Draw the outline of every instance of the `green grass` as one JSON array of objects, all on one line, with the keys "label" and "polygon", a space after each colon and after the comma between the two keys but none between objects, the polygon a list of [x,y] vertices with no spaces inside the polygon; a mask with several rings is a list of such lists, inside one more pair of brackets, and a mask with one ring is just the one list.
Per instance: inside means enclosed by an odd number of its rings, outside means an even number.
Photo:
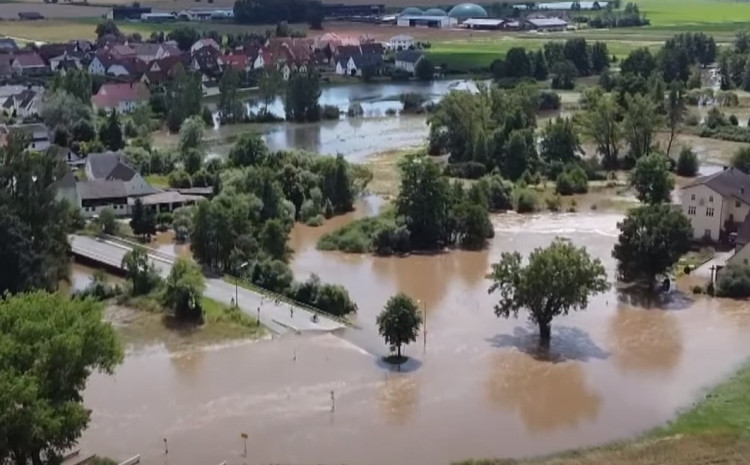
[{"label": "green grass", "polygon": [[148,183],[154,187],[161,188],[169,188],[168,175],[160,175],[152,174],[145,177],[145,178]]},{"label": "green grass", "polygon": [[684,26],[688,24],[703,27],[709,24],[721,25],[722,30],[737,30],[736,22],[742,22],[747,23],[750,18],[750,3],[744,2],[705,0],[638,0],[637,3],[641,11],[646,13],[653,27],[676,26]]},{"label": "green grass", "polygon": [[377,216],[365,218],[354,221],[336,230],[325,235],[318,241],[317,246],[318,250],[335,250],[350,253],[365,253],[372,252],[372,238],[383,228],[390,225],[395,225],[395,219],[392,211]]}]

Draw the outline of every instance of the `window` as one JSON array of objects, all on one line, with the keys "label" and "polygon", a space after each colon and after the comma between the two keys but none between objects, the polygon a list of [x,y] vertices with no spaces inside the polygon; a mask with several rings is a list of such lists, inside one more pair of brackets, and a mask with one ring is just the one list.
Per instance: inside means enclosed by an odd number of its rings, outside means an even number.
[{"label": "window", "polygon": [[689,206],[688,209],[688,215],[695,215],[696,213],[696,207],[694,206]]},{"label": "window", "polygon": [[692,194],[691,196],[691,200],[694,201],[695,199],[695,194]]},{"label": "window", "polygon": [[709,196],[709,202],[712,203],[713,203],[713,196]]},{"label": "window", "polygon": [[707,207],[706,212],[706,216],[709,217],[713,217],[714,215],[714,208],[712,207]]},{"label": "window", "polygon": [[741,202],[737,200],[735,203],[735,207],[739,208],[740,206],[741,208]]}]

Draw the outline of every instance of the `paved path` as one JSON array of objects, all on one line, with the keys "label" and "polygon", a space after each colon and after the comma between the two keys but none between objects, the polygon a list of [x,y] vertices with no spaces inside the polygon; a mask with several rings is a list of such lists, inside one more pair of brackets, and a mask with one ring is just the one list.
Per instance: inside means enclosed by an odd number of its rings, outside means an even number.
[{"label": "paved path", "polygon": [[734,255],[734,249],[729,251],[721,252],[716,252],[712,258],[694,270],[693,274],[702,278],[709,279],[711,278],[711,266],[725,266],[726,262],[730,258]]},{"label": "paved path", "polygon": [[[260,316],[261,322],[272,331],[280,334],[291,331],[331,331],[345,327],[342,323],[319,314],[317,323],[312,321],[312,312],[300,307],[292,307],[286,303],[280,302],[276,304],[268,297],[241,287],[237,288],[232,284],[217,278],[206,278],[205,296],[227,305],[231,305],[236,291],[239,308],[248,314],[254,317]],[[70,240],[73,253],[113,267],[120,267],[124,256],[132,248],[127,245],[109,240],[76,235],[71,235]],[[161,276],[166,277],[169,273],[176,257],[168,254],[149,250],[149,259]]]}]

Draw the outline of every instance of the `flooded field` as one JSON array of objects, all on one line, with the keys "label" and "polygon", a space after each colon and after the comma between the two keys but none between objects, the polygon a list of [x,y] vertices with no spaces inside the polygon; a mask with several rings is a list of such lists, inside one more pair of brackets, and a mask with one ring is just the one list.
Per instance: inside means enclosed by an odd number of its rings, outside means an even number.
[{"label": "flooded field", "polygon": [[[627,437],[666,421],[708,386],[719,381],[749,354],[750,304],[674,294],[664,301],[643,305],[639,299],[613,290],[592,300],[587,311],[555,320],[550,354],[538,354],[535,329],[522,320],[501,320],[494,316],[485,275],[502,251],[517,250],[524,254],[558,236],[568,237],[602,259],[612,280],[614,265],[610,255],[621,215],[599,212],[574,214],[508,215],[493,217],[496,233],[489,250],[390,259],[316,251],[317,237],[349,220],[342,216],[317,229],[297,225],[290,240],[295,253],[292,265],[298,279],[315,271],[323,280],[344,284],[358,304],[357,328],[335,335],[296,336],[185,353],[171,353],[165,347],[128,357],[113,377],[93,376],[84,395],[88,407],[93,409],[92,423],[82,442],[90,450],[120,459],[141,453],[145,463],[203,464],[228,463],[314,463],[434,465],[471,457],[513,457],[535,455]],[[427,333],[405,350],[412,360],[398,373],[379,362],[387,349],[375,330],[374,319],[388,298],[400,290],[419,300],[427,318]],[[248,433],[248,458],[242,457],[241,433]],[[374,214],[379,206],[376,202],[352,215]],[[168,438],[169,454],[165,456],[163,439]],[[331,390],[335,396],[335,409],[332,413]]]}]

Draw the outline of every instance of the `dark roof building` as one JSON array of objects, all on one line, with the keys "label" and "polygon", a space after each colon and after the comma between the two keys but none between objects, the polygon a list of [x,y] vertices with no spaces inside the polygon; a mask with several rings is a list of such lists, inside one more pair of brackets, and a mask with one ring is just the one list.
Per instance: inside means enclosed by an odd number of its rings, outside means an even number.
[{"label": "dark roof building", "polygon": [[[86,165],[86,175],[90,180],[103,179],[108,179],[118,166],[124,164],[124,155],[121,151],[116,152],[108,151],[107,152],[97,153],[92,153],[88,155]],[[124,181],[132,179],[132,175],[127,179],[119,179]],[[119,171],[114,174],[123,174],[124,172]]]},{"label": "dark roof building", "polygon": [[404,50],[396,53],[395,61],[399,61],[402,62],[415,64],[424,56],[423,52],[416,50]]},{"label": "dark roof building", "polygon": [[728,168],[714,174],[697,178],[683,187],[685,189],[700,185],[704,185],[710,188],[724,197],[732,197],[746,204],[750,205],[750,175],[746,174],[738,169]]}]

